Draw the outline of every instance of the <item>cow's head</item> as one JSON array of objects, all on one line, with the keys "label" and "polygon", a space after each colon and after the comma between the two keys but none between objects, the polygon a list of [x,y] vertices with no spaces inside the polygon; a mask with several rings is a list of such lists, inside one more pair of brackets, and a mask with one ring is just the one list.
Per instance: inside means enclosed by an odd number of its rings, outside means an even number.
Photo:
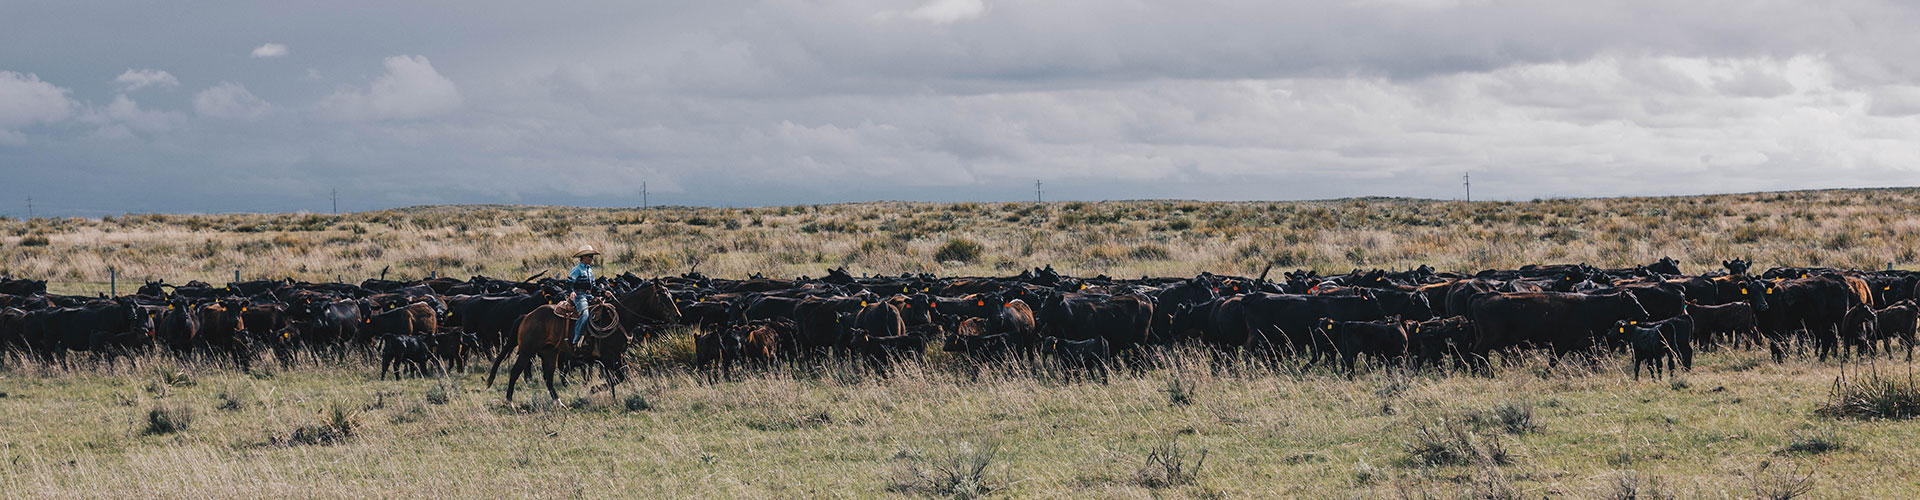
[{"label": "cow's head", "polygon": [[1748,301],[1756,311],[1765,311],[1770,309],[1773,297],[1778,287],[1772,282],[1768,280],[1754,279],[1748,278],[1739,285],[1740,295],[1739,299]]},{"label": "cow's head", "polygon": [[1408,319],[1416,321],[1422,321],[1433,319],[1435,315],[1428,296],[1424,293],[1417,292],[1408,294],[1409,305],[1402,314]]},{"label": "cow's head", "polygon": [[1723,260],[1722,265],[1731,275],[1740,276],[1744,276],[1749,271],[1751,264],[1750,260],[1737,258],[1730,261]]}]

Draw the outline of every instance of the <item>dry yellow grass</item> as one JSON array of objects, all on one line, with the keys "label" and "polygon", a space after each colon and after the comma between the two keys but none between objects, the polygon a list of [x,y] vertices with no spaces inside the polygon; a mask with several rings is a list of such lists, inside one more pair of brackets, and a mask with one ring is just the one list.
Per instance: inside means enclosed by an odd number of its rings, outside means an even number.
[{"label": "dry yellow grass", "polygon": [[[234,276],[359,281],[391,266],[390,278],[480,274],[513,278],[562,269],[574,247],[589,242],[605,250],[611,268],[644,275],[677,274],[694,268],[717,277],[821,275],[829,267],[846,266],[855,273],[929,272],[944,275],[1003,275],[1046,264],[1075,275],[1190,275],[1205,271],[1251,275],[1272,262],[1280,269],[1311,268],[1326,273],[1362,268],[1407,268],[1423,264],[1457,272],[1538,263],[1583,262],[1600,266],[1640,265],[1671,255],[1691,273],[1717,268],[1720,259],[1749,255],[1765,266],[1914,267],[1919,265],[1920,190],[1876,189],[1675,197],[1468,203],[1387,199],[1286,202],[912,203],[893,202],[742,209],[699,208],[599,209],[537,207],[433,207],[338,215],[137,215],[100,219],[0,220],[0,274],[55,280],[56,290],[94,291],[114,266],[125,283],[147,278],[225,282]],[[936,260],[939,248],[955,238],[982,244],[981,257],[968,262]]]},{"label": "dry yellow grass", "polygon": [[[1353,380],[1318,370],[1298,372],[1241,365],[1216,371],[1200,351],[1167,353],[1164,366],[1136,373],[1123,370],[1107,384],[986,370],[980,375],[936,359],[880,379],[841,366],[752,372],[718,384],[682,370],[640,376],[626,391],[644,396],[645,405],[569,388],[564,409],[542,398],[510,406],[475,373],[440,379],[374,380],[370,362],[301,363],[254,375],[158,357],[64,371],[13,358],[0,373],[0,416],[9,430],[0,434],[0,490],[18,498],[304,498],[429,497],[856,498],[921,496],[901,486],[911,467],[929,467],[966,450],[997,449],[982,476],[996,498],[1452,498],[1512,490],[1524,497],[1609,498],[1622,474],[1657,480],[1659,490],[1684,498],[1752,498],[1752,476],[1783,482],[1783,469],[1809,475],[1814,498],[1914,497],[1920,457],[1910,446],[1920,422],[1831,420],[1813,412],[1842,366],[1796,361],[1775,365],[1757,351],[1705,354],[1698,369],[1669,381],[1629,381],[1617,360],[1550,370],[1538,358],[1501,370],[1493,379],[1373,370]],[[1422,463],[1415,428],[1444,429],[1449,423],[1509,456],[1501,463]],[[1141,477],[1148,453],[1168,442],[1208,458],[1191,484],[1159,487]],[[335,408],[344,408],[352,435],[335,444],[282,444],[296,428],[328,425]],[[160,406],[183,408],[193,417],[186,431],[148,433],[147,413]],[[1167,391],[1175,378],[1191,389],[1189,404],[1174,404]],[[1794,451],[1810,435],[1833,449]],[[1518,408],[1521,425],[1499,413],[1502,405]]]}]

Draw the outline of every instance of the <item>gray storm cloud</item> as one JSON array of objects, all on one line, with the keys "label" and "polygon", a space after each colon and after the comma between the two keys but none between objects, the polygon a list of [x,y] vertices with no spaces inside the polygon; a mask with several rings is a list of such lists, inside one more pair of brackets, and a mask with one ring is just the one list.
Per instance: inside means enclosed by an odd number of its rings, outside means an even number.
[{"label": "gray storm cloud", "polygon": [[[1736,1],[1561,3],[1489,0],[1019,2],[830,0],[825,2],[741,1],[546,6],[481,1],[454,12],[382,2],[340,2],[294,8],[185,2],[81,7],[37,2],[0,4],[0,19],[31,19],[0,35],[0,201],[25,198],[69,216],[152,211],[323,210],[328,191],[340,190],[344,208],[367,209],[411,204],[499,202],[633,205],[644,181],[656,202],[737,206],[883,199],[1020,200],[1041,180],[1053,198],[1295,199],[1371,195],[1454,198],[1461,173],[1474,172],[1476,198],[1633,195],[1915,184],[1920,178],[1920,60],[1914,60],[1916,9],[1903,2],[1865,0],[1757,6]],[[189,19],[186,26],[154,27],[148,19]]]}]

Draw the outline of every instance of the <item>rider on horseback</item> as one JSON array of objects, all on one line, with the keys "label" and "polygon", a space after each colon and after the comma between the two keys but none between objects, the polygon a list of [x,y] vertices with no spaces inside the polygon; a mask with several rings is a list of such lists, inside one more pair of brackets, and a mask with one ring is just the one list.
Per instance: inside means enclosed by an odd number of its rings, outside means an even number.
[{"label": "rider on horseback", "polygon": [[578,315],[573,331],[572,345],[577,349],[582,347],[583,333],[589,322],[588,298],[595,286],[593,272],[593,268],[599,254],[591,245],[584,245],[572,255],[580,261],[569,273],[568,281],[572,292],[571,300]]}]

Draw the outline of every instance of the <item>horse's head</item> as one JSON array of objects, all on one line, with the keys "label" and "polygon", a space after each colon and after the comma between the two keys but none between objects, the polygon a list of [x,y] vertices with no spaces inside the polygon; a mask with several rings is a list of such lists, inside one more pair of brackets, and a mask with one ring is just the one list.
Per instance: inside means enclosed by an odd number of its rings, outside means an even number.
[{"label": "horse's head", "polygon": [[631,293],[628,298],[638,305],[639,312],[660,318],[670,323],[678,324],[682,322],[683,317],[667,286],[661,281],[656,279]]}]

